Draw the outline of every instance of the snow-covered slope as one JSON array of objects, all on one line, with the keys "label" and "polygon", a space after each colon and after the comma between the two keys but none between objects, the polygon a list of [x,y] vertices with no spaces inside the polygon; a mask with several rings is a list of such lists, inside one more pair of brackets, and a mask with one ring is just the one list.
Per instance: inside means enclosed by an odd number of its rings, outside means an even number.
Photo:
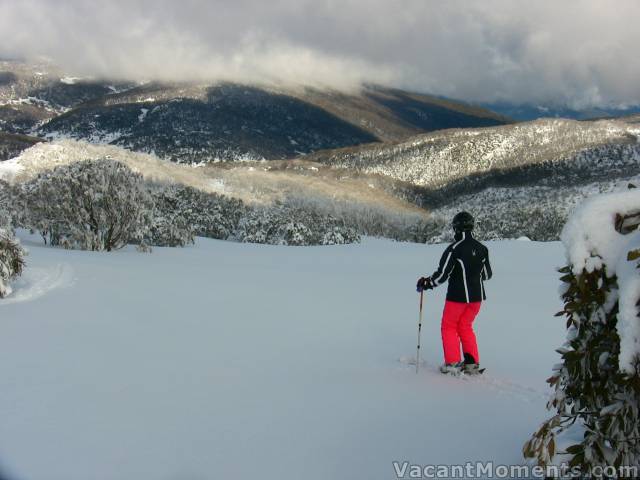
[{"label": "snow-covered slope", "polygon": [[129,82],[114,84],[105,80],[74,77],[51,64],[28,64],[0,60],[0,130],[15,133],[33,133],[50,138],[64,137],[123,146],[140,152],[153,152],[162,158],[187,163],[221,160],[227,161],[291,158],[320,149],[341,147],[381,140],[399,140],[423,132],[446,128],[501,125],[511,121],[486,109],[460,102],[400,90],[365,85],[359,90],[346,92],[293,85],[255,84],[184,82],[179,83]]},{"label": "snow-covered slope", "polygon": [[47,121],[84,102],[90,101],[136,86],[130,83],[121,83],[114,85],[110,82],[70,77],[59,68],[48,61],[29,63],[0,60],[0,131],[7,133],[15,133],[28,134]]},{"label": "snow-covered slope", "polygon": [[335,175],[323,175],[315,165],[308,163],[288,163],[282,166],[276,162],[227,165],[187,166],[160,159],[156,155],[134,152],[112,145],[97,145],[71,140],[40,143],[24,151],[16,158],[0,163],[0,179],[24,181],[34,177],[38,172],[58,166],[89,159],[110,158],[121,161],[150,180],[158,182],[179,182],[202,190],[229,195],[251,202],[269,202],[286,196],[329,197],[335,200],[348,200],[354,202],[378,203],[389,208],[419,213],[419,209],[380,190],[372,191],[374,186],[365,178],[360,181],[343,180]]},{"label": "snow-covered slope", "polygon": [[84,142],[79,142],[68,140],[63,140],[56,142],[43,142],[25,150],[18,156],[5,162],[0,163],[0,179],[20,181],[26,181],[32,178],[40,172],[63,165],[67,165],[74,162],[104,158],[116,159],[126,164],[135,171],[143,173],[149,180],[161,182],[174,181],[183,181],[206,191],[208,184],[208,180],[203,178],[199,182],[199,176],[195,169],[160,160],[153,155],[132,152],[118,147],[106,145],[94,145]]},{"label": "snow-covered slope", "polygon": [[117,95],[109,95],[97,101],[84,104],[50,121],[39,129],[39,134],[55,138],[61,136],[119,145],[138,151],[152,151],[161,157],[181,162],[226,161],[249,159],[285,159],[323,149],[356,145],[381,140],[399,140],[420,133],[444,128],[489,126],[505,124],[508,120],[483,109],[474,108],[464,104],[396,90],[368,87],[349,93],[300,87],[294,88],[232,84],[187,84],[165,85],[152,83]]},{"label": "snow-covered slope", "polygon": [[[413,367],[397,360],[415,355],[418,299],[414,287],[418,275],[431,273],[444,247],[367,240],[361,245],[314,248],[270,247],[203,240],[186,249],[155,249],[151,255],[130,251],[102,254],[45,248],[20,234],[31,254],[23,283],[15,284],[15,302],[0,302],[0,467],[19,480],[160,480],[230,478],[339,480],[395,478],[392,461],[426,464],[455,464],[491,460],[504,464],[521,463],[521,445],[545,416],[546,377],[558,356],[553,352],[564,336],[564,322],[552,316],[560,308],[555,268],[564,261],[560,243],[489,242],[496,277],[487,286],[489,298],[476,323],[486,377],[465,380],[441,376],[434,370],[441,360],[439,321],[445,290],[427,294],[422,340],[425,363],[417,376]],[[37,280],[47,274],[57,288],[43,292]]]},{"label": "snow-covered slope", "polygon": [[24,150],[32,146],[41,141],[40,139],[34,137],[0,132],[0,162],[17,156]]},{"label": "snow-covered slope", "polygon": [[568,214],[577,203],[591,193],[611,191],[637,181],[640,174],[640,128],[632,120],[583,122],[548,119],[499,127],[443,131],[415,137],[411,141],[364,146],[356,148],[319,152],[305,158],[354,175],[360,174],[375,175],[387,179],[397,195],[428,208],[432,214],[432,224],[425,229],[425,240],[436,239],[446,236],[450,219],[456,212],[465,209],[476,215],[482,236],[486,238],[516,238],[523,235],[539,240],[557,239]]},{"label": "snow-covered slope", "polygon": [[448,203],[431,211],[431,220],[445,227],[437,230],[432,240],[439,241],[451,239],[449,221],[456,213],[464,210],[473,212],[477,222],[477,233],[485,239],[530,237],[540,241],[556,240],[570,214],[581,201],[590,196],[601,193],[618,192],[628,189],[629,184],[640,185],[640,174],[620,180],[612,180],[602,179],[584,184],[556,186],[542,184],[538,185],[506,187],[491,187],[476,193],[456,197]]},{"label": "snow-covered slope", "polygon": [[545,168],[542,177],[553,177],[555,173],[576,172],[576,178],[609,172],[622,174],[630,170],[637,171],[640,148],[638,142],[640,130],[636,125],[615,121],[580,122],[561,119],[546,119],[521,124],[479,129],[457,129],[421,135],[401,143],[373,144],[368,146],[321,152],[311,156],[313,160],[337,167],[351,168],[360,171],[385,175],[423,188],[440,189],[461,181],[467,189],[496,178],[518,184],[539,180],[540,174],[531,167]]},{"label": "snow-covered slope", "polygon": [[367,221],[373,218],[389,224],[410,225],[426,217],[428,212],[377,187],[377,179],[366,176],[355,178],[344,178],[326,167],[305,162],[261,162],[248,164],[238,163],[226,165],[214,164],[196,167],[163,160],[154,155],[134,152],[112,145],[95,145],[70,139],[38,144],[22,152],[20,156],[0,163],[0,180],[21,182],[29,180],[39,172],[74,162],[91,159],[109,158],[123,162],[136,172],[140,172],[146,179],[156,182],[180,183],[205,191],[237,198],[252,204],[270,204],[279,200],[303,203],[310,208],[350,219],[349,222]]}]

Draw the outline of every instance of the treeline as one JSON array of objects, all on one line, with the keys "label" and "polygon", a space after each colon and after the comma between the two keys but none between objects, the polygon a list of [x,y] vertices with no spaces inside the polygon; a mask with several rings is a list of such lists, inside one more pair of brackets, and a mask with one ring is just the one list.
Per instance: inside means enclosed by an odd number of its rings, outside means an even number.
[{"label": "treeline", "polygon": [[0,205],[7,224],[38,232],[46,244],[72,249],[99,251],[111,251],[133,243],[141,250],[148,250],[154,246],[184,246],[193,242],[195,236],[247,242],[293,245],[322,245],[358,242],[361,237],[355,230],[333,216],[306,210],[282,203],[267,207],[252,206],[235,199],[176,184],[164,184],[145,181],[142,176],[122,163],[108,159],[101,159],[76,162],[39,173],[33,180],[11,186],[3,181],[0,185],[3,200]]}]

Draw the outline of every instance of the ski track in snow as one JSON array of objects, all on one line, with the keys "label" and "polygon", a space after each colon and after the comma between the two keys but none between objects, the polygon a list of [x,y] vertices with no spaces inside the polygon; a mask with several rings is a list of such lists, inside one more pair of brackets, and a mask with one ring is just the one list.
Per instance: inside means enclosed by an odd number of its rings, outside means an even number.
[{"label": "ski track in snow", "polygon": [[493,377],[490,372],[486,372],[479,376],[472,377],[466,376],[461,378],[465,381],[476,383],[494,391],[499,395],[510,396],[522,401],[529,403],[538,403],[542,404],[546,403],[548,397],[547,393],[517,383],[507,379],[497,378]]},{"label": "ski track in snow", "polygon": [[[450,375],[446,377],[439,371],[439,366],[430,365],[426,361],[420,360],[420,371],[427,371],[431,375],[435,375],[440,377],[449,378],[472,383],[496,392],[498,395],[510,397],[529,403],[537,402],[538,403],[545,403],[549,394],[517,383],[507,379],[495,377],[488,371],[481,375],[473,376],[466,375],[454,376]],[[402,369],[415,371],[416,359],[412,356],[403,356],[398,359]]]},{"label": "ski track in snow", "polygon": [[59,264],[49,267],[27,267],[22,277],[10,284],[14,292],[6,298],[0,301],[0,306],[23,302],[32,301],[41,297],[56,289],[70,286],[74,284],[73,269],[69,264]]}]

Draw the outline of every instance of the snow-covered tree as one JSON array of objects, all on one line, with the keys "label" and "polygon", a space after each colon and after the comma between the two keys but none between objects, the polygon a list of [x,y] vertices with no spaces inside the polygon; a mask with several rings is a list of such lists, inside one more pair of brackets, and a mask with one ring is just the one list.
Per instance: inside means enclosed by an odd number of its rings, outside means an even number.
[{"label": "snow-covered tree", "polygon": [[303,223],[296,221],[288,221],[281,227],[281,236],[283,244],[294,246],[300,246],[307,245],[313,234],[312,230]]},{"label": "snow-covered tree", "polygon": [[14,220],[17,215],[17,202],[14,190],[14,188],[6,182],[0,179],[0,227],[8,228],[10,229],[13,225]]},{"label": "snow-covered tree", "polygon": [[324,233],[320,242],[321,245],[340,245],[344,244],[357,243],[360,241],[360,237],[354,229],[342,226],[332,226]]},{"label": "snow-covered tree", "polygon": [[22,273],[25,263],[24,259],[26,252],[15,237],[12,224],[12,221],[15,214],[15,208],[14,193],[12,187],[4,181],[0,180],[0,299],[10,294],[12,290],[9,283]]},{"label": "snow-covered tree", "polygon": [[284,219],[276,208],[259,207],[248,210],[246,214],[242,217],[235,233],[235,238],[239,241],[247,243],[272,244],[278,244],[282,243],[281,239],[279,235],[281,230]]},{"label": "snow-covered tree", "polygon": [[152,193],[154,204],[153,217],[151,226],[149,230],[147,243],[154,246],[166,246],[171,247],[184,246],[194,242],[194,230],[192,225],[188,221],[184,214],[180,199],[177,194],[178,186],[171,185],[167,187],[163,186],[159,186],[152,189]]},{"label": "snow-covered tree", "polygon": [[[640,271],[637,267],[640,243],[640,190],[634,190],[597,196],[586,201],[570,218],[562,233],[562,239],[567,251],[568,265],[560,270],[564,308],[558,315],[566,317],[568,333],[565,345],[558,350],[562,358],[548,381],[556,391],[547,404],[556,413],[541,426],[523,448],[524,455],[543,466],[565,461],[585,472],[594,467],[619,467],[640,466]],[[581,437],[577,443],[571,438]]]},{"label": "snow-covered tree", "polygon": [[9,282],[21,274],[25,265],[24,257],[27,254],[9,228],[0,226],[0,298],[4,298],[12,292]]},{"label": "snow-covered tree", "polygon": [[153,185],[152,192],[155,206],[149,239],[150,245],[167,246],[182,246],[193,242],[194,235],[219,239],[228,239],[234,232],[242,215],[244,214],[245,208],[241,201],[212,193],[207,193],[188,186],[173,184],[167,185]]},{"label": "snow-covered tree", "polygon": [[338,221],[331,217],[329,217],[324,227],[324,232],[320,241],[320,245],[336,245],[358,243],[361,241],[361,237],[355,228]]},{"label": "snow-covered tree", "polygon": [[241,201],[233,198],[207,192],[191,187],[181,185],[172,187],[176,198],[180,213],[194,230],[195,235],[209,238],[222,239],[227,239],[231,237],[246,209]]},{"label": "snow-covered tree", "polygon": [[26,253],[15,236],[13,231],[12,222],[15,212],[15,208],[14,193],[12,187],[4,181],[0,180],[0,298],[6,297],[12,292],[9,282],[21,274],[25,264],[24,258]]},{"label": "snow-covered tree", "polygon": [[28,213],[25,221],[28,227],[40,231],[45,241],[52,245],[98,251],[119,249],[129,243],[142,244],[151,224],[152,199],[140,174],[134,172],[122,163],[107,159],[101,159],[72,163],[39,173],[36,178],[22,186],[22,194]]},{"label": "snow-covered tree", "polygon": [[290,245],[321,245],[354,243],[360,241],[360,237],[356,230],[330,215],[322,214],[307,208],[296,208],[279,203],[268,207],[253,208],[241,219],[235,237],[242,242]]}]

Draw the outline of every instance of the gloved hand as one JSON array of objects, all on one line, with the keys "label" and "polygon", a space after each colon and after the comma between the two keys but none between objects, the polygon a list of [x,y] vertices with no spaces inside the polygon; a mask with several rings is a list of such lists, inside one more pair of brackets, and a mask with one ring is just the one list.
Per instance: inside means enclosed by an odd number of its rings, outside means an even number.
[{"label": "gloved hand", "polygon": [[417,291],[420,292],[424,290],[434,289],[434,285],[430,277],[421,277],[418,281],[416,287]]}]

